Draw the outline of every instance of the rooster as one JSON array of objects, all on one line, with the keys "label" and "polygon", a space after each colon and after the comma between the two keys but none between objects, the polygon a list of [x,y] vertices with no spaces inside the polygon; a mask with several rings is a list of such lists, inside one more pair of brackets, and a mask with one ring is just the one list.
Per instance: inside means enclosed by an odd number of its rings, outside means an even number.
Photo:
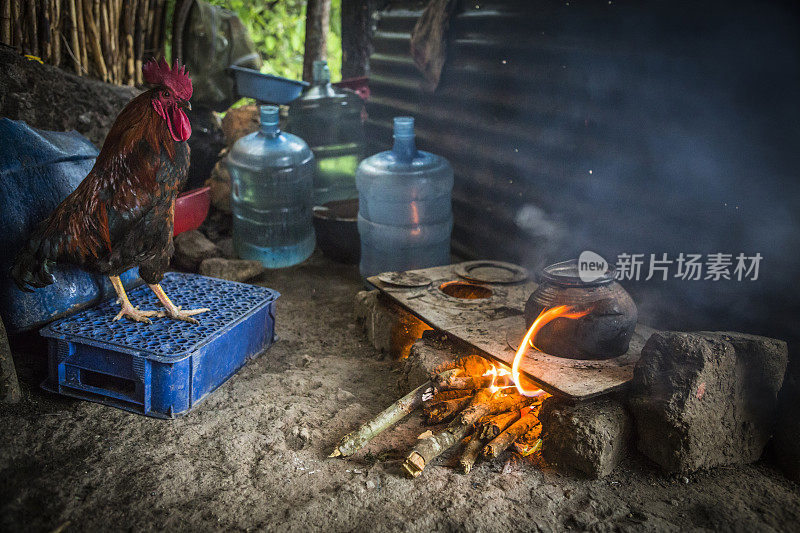
[{"label": "rooster", "polygon": [[[198,324],[193,316],[210,309],[183,310],[172,303],[160,285],[174,250],[172,242],[175,198],[187,176],[191,127],[183,108],[191,109],[192,83],[183,66],[175,62],[173,68],[163,59],[149,61],[142,69],[145,80],[154,87],[133,98],[118,115],[89,174],[55,209],[37,228],[15,259],[11,274],[20,289],[27,291],[54,283],[51,267],[60,263],[75,265],[87,271],[108,276],[118,296],[121,309],[113,320],[124,318],[148,324],[154,315]],[[118,275],[137,265],[140,275],[162,303],[163,311],[141,310],[131,304]]]}]

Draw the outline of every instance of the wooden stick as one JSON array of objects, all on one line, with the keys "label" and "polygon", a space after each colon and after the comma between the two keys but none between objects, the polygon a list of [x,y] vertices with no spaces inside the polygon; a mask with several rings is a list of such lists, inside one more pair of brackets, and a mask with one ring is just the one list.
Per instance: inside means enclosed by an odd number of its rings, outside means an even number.
[{"label": "wooden stick", "polygon": [[18,52],[21,52],[23,43],[20,3],[21,0],[11,0],[12,21],[12,34],[14,45]]},{"label": "wooden stick", "polygon": [[470,389],[474,390],[488,387],[492,385],[493,380],[493,376],[469,376],[463,377],[459,376],[455,376],[447,379],[436,382],[437,387],[441,390],[457,390]]},{"label": "wooden stick", "polygon": [[327,42],[330,22],[331,0],[307,0],[306,7],[305,40],[303,66],[303,81],[311,81],[313,61],[318,60],[326,59],[327,55]]},{"label": "wooden stick", "polygon": [[100,35],[94,19],[92,0],[83,0],[84,16],[85,25],[88,30],[89,44],[92,50],[92,54],[100,77],[105,81],[108,81],[108,73],[100,44]]},{"label": "wooden stick", "polygon": [[72,51],[70,52],[77,75],[81,75],[82,68],[80,56],[80,47],[78,37],[78,26],[75,0],[68,0],[69,4],[71,28]]},{"label": "wooden stick", "polygon": [[165,0],[157,0],[153,29],[154,34],[153,47],[153,52],[155,56],[164,56],[165,29],[166,7]]},{"label": "wooden stick", "polygon": [[135,67],[134,71],[137,85],[141,85],[143,82],[142,68],[144,51],[145,28],[143,26],[146,22],[148,4],[147,0],[139,0],[138,7],[138,12],[135,18]]},{"label": "wooden stick", "polygon": [[461,412],[459,416],[463,423],[473,425],[486,416],[494,415],[508,411],[515,410],[519,410],[532,404],[539,400],[535,397],[527,397],[514,393],[506,395],[499,395],[496,393],[490,402],[475,402]]},{"label": "wooden stick", "polygon": [[3,0],[0,2],[2,17],[2,24],[0,24],[0,41],[8,45],[12,45],[11,22],[11,0]]},{"label": "wooden stick", "polygon": [[459,465],[463,474],[468,474],[476,461],[484,445],[484,440],[479,437],[475,432],[473,434],[466,443],[460,459],[459,460]]},{"label": "wooden stick", "polygon": [[514,442],[518,438],[540,423],[537,417],[533,413],[528,413],[522,417],[485,446],[483,450],[483,456],[489,458],[496,458]]},{"label": "wooden stick", "polygon": [[40,6],[38,13],[38,26],[39,30],[37,38],[40,40],[41,44],[42,59],[48,62],[52,62],[52,39],[51,35],[52,17],[51,11],[52,7],[49,0],[39,0]]},{"label": "wooden stick", "polygon": [[51,19],[51,63],[56,66],[60,66],[61,60],[61,30],[62,26],[61,11],[61,4],[62,0],[55,0],[52,2]]},{"label": "wooden stick", "polygon": [[138,0],[132,0],[124,4],[124,10],[123,19],[124,25],[123,30],[124,34],[125,46],[126,83],[133,86],[136,78],[135,73],[134,29],[134,21],[138,6]]},{"label": "wooden stick", "polygon": [[481,423],[479,429],[481,438],[484,440],[490,440],[495,438],[507,428],[521,417],[521,414],[519,410],[515,410],[488,417]]},{"label": "wooden stick", "polygon": [[352,455],[383,431],[396,423],[420,406],[424,397],[432,386],[432,382],[427,382],[395,402],[370,421],[362,426],[357,430],[344,436],[329,457],[346,457]]},{"label": "wooden stick", "polygon": [[27,52],[35,56],[39,56],[38,35],[38,26],[36,6],[36,2],[33,0],[29,0],[27,3],[28,8],[27,10],[29,30],[27,36]]},{"label": "wooden stick", "polygon": [[113,66],[111,46],[111,39],[108,15],[108,5],[104,1],[99,10],[98,26],[100,33],[100,39],[103,53],[105,57],[109,71],[113,70]]},{"label": "wooden stick", "polygon": [[[477,419],[466,418],[462,416],[457,417],[444,431],[419,440],[415,447],[408,454],[402,466],[407,475],[411,477],[418,477],[427,465],[442,453],[460,441],[469,431]],[[477,392],[467,409],[478,410],[489,403],[493,403],[494,394],[486,388]]]},{"label": "wooden stick", "polygon": [[77,13],[77,26],[80,57],[82,70],[89,74],[89,64],[87,47],[86,26],[85,28],[84,17],[83,0],[75,0]]},{"label": "wooden stick", "polygon": [[474,394],[474,391],[464,390],[451,390],[449,391],[438,391],[429,399],[424,401],[427,404],[433,404],[449,400],[460,398]]},{"label": "wooden stick", "polygon": [[467,395],[462,397],[429,404],[423,406],[423,413],[426,425],[436,425],[450,420],[471,403],[472,396]]},{"label": "wooden stick", "polygon": [[457,368],[461,370],[461,375],[481,376],[491,369],[496,366],[483,357],[474,355],[462,356],[455,360],[443,363],[434,369],[432,376],[440,373],[445,370],[450,369]]}]

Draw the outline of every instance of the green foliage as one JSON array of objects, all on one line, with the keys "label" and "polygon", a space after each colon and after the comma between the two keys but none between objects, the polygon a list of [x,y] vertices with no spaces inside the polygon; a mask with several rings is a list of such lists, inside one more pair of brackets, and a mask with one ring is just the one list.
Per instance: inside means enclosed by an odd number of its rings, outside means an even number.
[{"label": "green foliage", "polygon": [[[207,0],[212,4],[228,8],[236,13],[248,29],[256,48],[264,60],[262,72],[294,79],[301,79],[302,73],[305,33],[305,0]],[[340,79],[342,54],[341,47],[341,0],[331,0],[331,20],[328,41],[328,59],[333,80]]]}]

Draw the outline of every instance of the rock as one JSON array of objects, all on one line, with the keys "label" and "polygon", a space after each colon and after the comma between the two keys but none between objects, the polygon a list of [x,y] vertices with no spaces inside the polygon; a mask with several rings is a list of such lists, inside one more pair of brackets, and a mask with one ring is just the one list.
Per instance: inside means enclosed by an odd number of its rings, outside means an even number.
[{"label": "rock", "polygon": [[432,329],[423,322],[393,302],[382,296],[378,290],[371,291],[361,291],[356,295],[354,312],[356,323],[363,327],[369,340],[376,349],[397,359],[408,357],[412,344],[421,337],[424,331]]},{"label": "rock", "polygon": [[221,250],[222,256],[227,259],[236,259],[238,258],[237,254],[235,250],[234,243],[232,238],[228,237],[220,240],[216,242],[216,246]]},{"label": "rock", "polygon": [[21,398],[21,393],[12,356],[8,342],[5,328],[1,319],[0,322],[0,403],[5,403],[10,404],[19,402]]},{"label": "rock", "polygon": [[392,346],[391,331],[399,319],[398,314],[392,309],[379,303],[379,290],[361,291],[356,295],[354,311],[356,322],[363,327],[368,339],[376,349],[385,352],[390,352]]},{"label": "rock", "polygon": [[190,271],[196,271],[202,261],[209,258],[219,256],[221,252],[203,233],[197,230],[190,230],[177,235],[174,239],[175,252],[172,259],[174,265],[182,269]]},{"label": "rock", "polygon": [[779,413],[771,446],[773,458],[781,470],[788,478],[800,482],[800,379],[799,372],[793,372],[788,374],[779,396]]},{"label": "rock", "polygon": [[632,418],[622,403],[614,398],[608,398],[575,404],[569,404],[555,397],[545,399],[538,416],[542,424],[542,457],[548,462],[567,472],[579,472],[593,478],[598,478],[608,475],[627,454],[631,447],[633,428]]},{"label": "rock", "polygon": [[205,182],[206,186],[210,187],[211,203],[215,208],[225,213],[232,213],[231,202],[231,180],[230,175],[225,164],[225,159],[223,156],[215,165],[211,171],[210,176]]},{"label": "rock", "polygon": [[258,107],[254,104],[228,109],[222,121],[222,128],[226,144],[229,148],[240,138],[259,129],[260,125],[259,112]]},{"label": "rock", "polygon": [[404,393],[409,392],[429,379],[429,374],[436,368],[447,362],[454,360],[458,355],[455,346],[440,333],[430,330],[423,333],[422,339],[416,341],[412,346],[408,357],[403,360],[402,374],[398,380],[400,390]]},{"label": "rock", "polygon": [[242,282],[253,278],[263,273],[266,269],[260,261],[254,260],[228,259],[217,257],[207,259],[203,260],[200,264],[198,272],[202,275],[231,281]]},{"label": "rock", "polygon": [[722,465],[746,464],[755,461],[760,457],[773,429],[776,416],[777,396],[782,384],[788,360],[787,345],[783,341],[746,334],[722,332],[657,332],[650,337],[635,368],[629,405],[636,421],[639,450],[667,471],[681,474]]}]

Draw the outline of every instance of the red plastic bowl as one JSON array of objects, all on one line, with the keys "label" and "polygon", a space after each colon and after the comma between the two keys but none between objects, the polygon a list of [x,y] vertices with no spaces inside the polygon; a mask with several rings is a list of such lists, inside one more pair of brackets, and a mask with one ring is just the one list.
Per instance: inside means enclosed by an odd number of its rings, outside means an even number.
[{"label": "red plastic bowl", "polygon": [[175,202],[174,236],[189,230],[197,229],[207,217],[211,200],[210,187],[203,187],[189,191],[178,196]]}]

